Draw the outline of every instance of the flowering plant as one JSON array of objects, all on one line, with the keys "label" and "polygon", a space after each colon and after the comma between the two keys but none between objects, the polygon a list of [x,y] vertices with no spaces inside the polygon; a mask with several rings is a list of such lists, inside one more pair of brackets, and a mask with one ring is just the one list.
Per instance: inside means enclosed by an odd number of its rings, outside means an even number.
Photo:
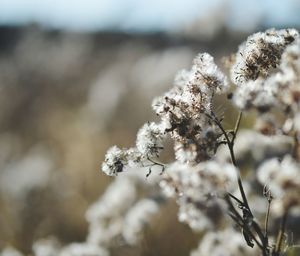
[{"label": "flowering plant", "polygon": [[[32,247],[32,256],[109,256],[112,250],[120,245],[135,246],[141,241],[143,231],[170,198],[175,198],[178,205],[178,220],[187,224],[193,231],[201,234],[199,246],[191,252],[190,256],[225,256],[258,255],[266,256],[295,255],[300,239],[299,223],[300,219],[300,47],[299,33],[295,29],[277,30],[272,29],[251,36],[239,47],[238,52],[227,59],[226,64],[229,72],[225,73],[216,65],[212,56],[207,53],[202,53],[197,55],[190,70],[183,70],[176,76],[173,87],[163,95],[154,99],[152,106],[159,119],[159,122],[146,122],[138,132],[135,146],[128,148],[111,147],[107,152],[101,171],[115,178],[100,198],[87,209],[86,218],[89,223],[88,234],[85,241],[73,243],[62,246],[54,239],[43,239],[35,241]],[[162,152],[169,151],[167,145],[171,138],[173,145],[175,157],[168,163],[162,163]],[[8,246],[1,252],[1,256],[23,256],[16,250]],[[227,129],[225,122],[228,115],[236,119],[233,129]],[[237,111],[230,112],[218,104],[220,99]],[[250,118],[254,123],[243,129],[242,121]]]},{"label": "flowering plant", "polygon": [[[157,196],[139,200],[129,212],[136,211],[134,215],[129,214],[129,218],[136,229],[134,235],[138,233],[167,197],[176,197],[179,207],[179,220],[186,223],[195,231],[203,232],[203,237],[198,248],[190,255],[249,255],[259,251],[262,256],[270,255],[275,256],[284,255],[290,247],[285,236],[286,226],[290,218],[299,222],[300,212],[299,202],[300,186],[300,117],[299,113],[300,101],[300,41],[298,32],[294,29],[278,30],[271,29],[251,36],[240,46],[237,54],[231,57],[227,64],[230,69],[230,80],[216,65],[212,56],[207,53],[198,54],[191,69],[179,72],[171,89],[163,95],[154,99],[152,106],[161,122],[148,122],[139,130],[135,147],[122,149],[115,146],[108,150],[102,169],[107,175],[116,176],[124,171],[124,175],[119,175],[115,182],[128,182],[128,178],[133,172],[125,172],[133,168],[148,168],[147,178],[154,170],[159,170],[161,175],[155,174],[162,192],[156,190]],[[217,95],[227,95],[227,99],[235,106],[239,113],[233,130],[226,130],[223,124],[224,113],[218,114],[219,110],[215,100]],[[159,158],[164,148],[164,141],[168,136],[174,143],[175,160],[169,164],[160,163]],[[248,130],[243,130],[238,133],[242,116],[255,111],[256,117],[255,124]],[[129,243],[136,243],[139,237],[130,235],[123,229],[123,238]],[[120,201],[127,196],[122,194]],[[300,238],[295,235],[296,242]]]}]

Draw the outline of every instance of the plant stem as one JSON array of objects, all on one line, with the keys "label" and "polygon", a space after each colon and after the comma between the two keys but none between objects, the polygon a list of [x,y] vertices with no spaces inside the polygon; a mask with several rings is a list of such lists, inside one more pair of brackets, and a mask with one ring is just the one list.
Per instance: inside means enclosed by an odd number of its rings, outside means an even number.
[{"label": "plant stem", "polygon": [[271,204],[271,200],[268,200],[268,206],[265,219],[265,233],[264,235],[266,239],[268,236],[268,225],[270,210]]},{"label": "plant stem", "polygon": [[235,125],[233,136],[232,140],[231,141],[233,145],[236,137],[236,135],[239,129],[242,117],[242,111],[240,111],[238,117],[238,118]]},{"label": "plant stem", "polygon": [[[261,229],[259,225],[253,219],[253,215],[250,208],[243,186],[241,177],[238,167],[237,170],[237,177],[239,190],[242,197],[242,201],[241,201],[229,193],[226,200],[230,207],[231,217],[235,216],[234,219],[241,228],[246,231],[246,234],[250,236],[254,240],[261,250],[264,256],[268,256],[268,241]],[[237,168],[237,164],[234,152],[234,144],[236,137],[241,121],[242,116],[242,112],[239,113],[235,126],[231,140],[227,133],[222,125],[220,120],[216,117],[213,111],[210,116],[214,121],[221,131],[224,136],[228,146],[232,163]],[[242,206],[243,212],[243,217],[239,214],[233,206],[230,197],[236,200]],[[251,226],[260,239],[261,243],[258,241],[251,231]]]},{"label": "plant stem", "polygon": [[[236,123],[233,135],[233,139],[232,137],[231,141],[227,133],[223,127],[221,123],[218,119],[213,112],[211,112],[211,116],[214,121],[218,127],[219,127],[223,134],[227,143],[229,150],[231,158],[232,163],[236,168],[237,166],[237,164],[234,152],[234,143],[240,124],[242,116],[242,112],[240,112]],[[244,190],[240,174],[239,170],[237,173],[238,184],[239,188],[243,201],[244,204],[249,211],[249,213],[253,218],[253,215],[250,209],[246,195],[244,191]]]},{"label": "plant stem", "polygon": [[286,210],[281,221],[281,225],[277,238],[275,249],[274,256],[278,256],[281,250],[283,238],[284,236],[285,228],[288,214],[288,210]]}]

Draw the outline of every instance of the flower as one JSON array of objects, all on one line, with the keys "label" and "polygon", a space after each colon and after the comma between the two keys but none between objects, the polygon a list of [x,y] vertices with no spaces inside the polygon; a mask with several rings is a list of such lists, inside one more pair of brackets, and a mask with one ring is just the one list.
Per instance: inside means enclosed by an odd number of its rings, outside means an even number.
[{"label": "flower", "polygon": [[136,146],[138,151],[144,156],[151,157],[158,157],[163,147],[162,141],[164,136],[164,132],[160,125],[153,122],[149,123],[147,123],[138,131],[137,136]]},{"label": "flower", "polygon": [[287,46],[293,42],[298,38],[299,34],[295,29],[289,29],[279,30],[271,29],[264,32],[259,32],[252,35],[247,38],[246,42],[240,45],[239,50],[236,56],[236,60],[231,70],[232,81],[239,86],[241,86],[245,83],[250,80],[256,80],[260,76],[266,77],[269,74],[270,70],[276,68],[280,62],[281,56],[284,50]]}]

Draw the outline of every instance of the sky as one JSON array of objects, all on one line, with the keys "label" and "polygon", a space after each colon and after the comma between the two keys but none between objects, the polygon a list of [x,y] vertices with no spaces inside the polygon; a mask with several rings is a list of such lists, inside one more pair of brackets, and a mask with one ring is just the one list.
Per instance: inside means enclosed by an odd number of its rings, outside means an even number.
[{"label": "sky", "polygon": [[144,32],[155,31],[170,31],[179,29],[185,26],[194,20],[211,15],[219,15],[221,10],[223,19],[215,19],[219,22],[223,22],[225,26],[235,30],[252,30],[259,25],[267,27],[275,27],[300,26],[300,0],[253,0],[249,1],[245,0],[0,0],[0,25],[15,25],[37,23],[42,26],[54,28],[83,31],[108,30],[114,30]]}]

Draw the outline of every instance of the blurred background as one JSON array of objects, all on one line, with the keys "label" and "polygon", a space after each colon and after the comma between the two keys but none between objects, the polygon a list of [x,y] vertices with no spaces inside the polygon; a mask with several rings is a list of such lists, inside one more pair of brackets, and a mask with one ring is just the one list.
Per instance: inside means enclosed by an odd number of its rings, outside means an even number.
[{"label": "blurred background", "polygon": [[[0,0],[0,249],[8,245],[14,246],[26,253],[30,253],[32,242],[39,238],[55,236],[62,244],[77,241],[83,241],[87,233],[87,223],[84,216],[88,206],[98,198],[112,180],[99,171],[107,148],[115,144],[128,147],[134,144],[136,132],[142,124],[155,118],[151,108],[152,99],[172,86],[174,76],[178,70],[190,67],[193,57],[199,52],[210,52],[219,64],[222,57],[236,51],[238,46],[250,33],[272,27],[279,28],[300,27],[300,0],[273,1],[211,0],[142,0],[77,0]],[[197,246],[198,240],[185,225],[177,222],[177,208],[175,202],[170,202],[157,217],[154,226],[148,230],[140,248],[132,248],[131,255],[176,255],[188,255],[189,251]],[[121,255],[117,249],[113,255]],[[174,243],[179,246],[174,249]]]}]

